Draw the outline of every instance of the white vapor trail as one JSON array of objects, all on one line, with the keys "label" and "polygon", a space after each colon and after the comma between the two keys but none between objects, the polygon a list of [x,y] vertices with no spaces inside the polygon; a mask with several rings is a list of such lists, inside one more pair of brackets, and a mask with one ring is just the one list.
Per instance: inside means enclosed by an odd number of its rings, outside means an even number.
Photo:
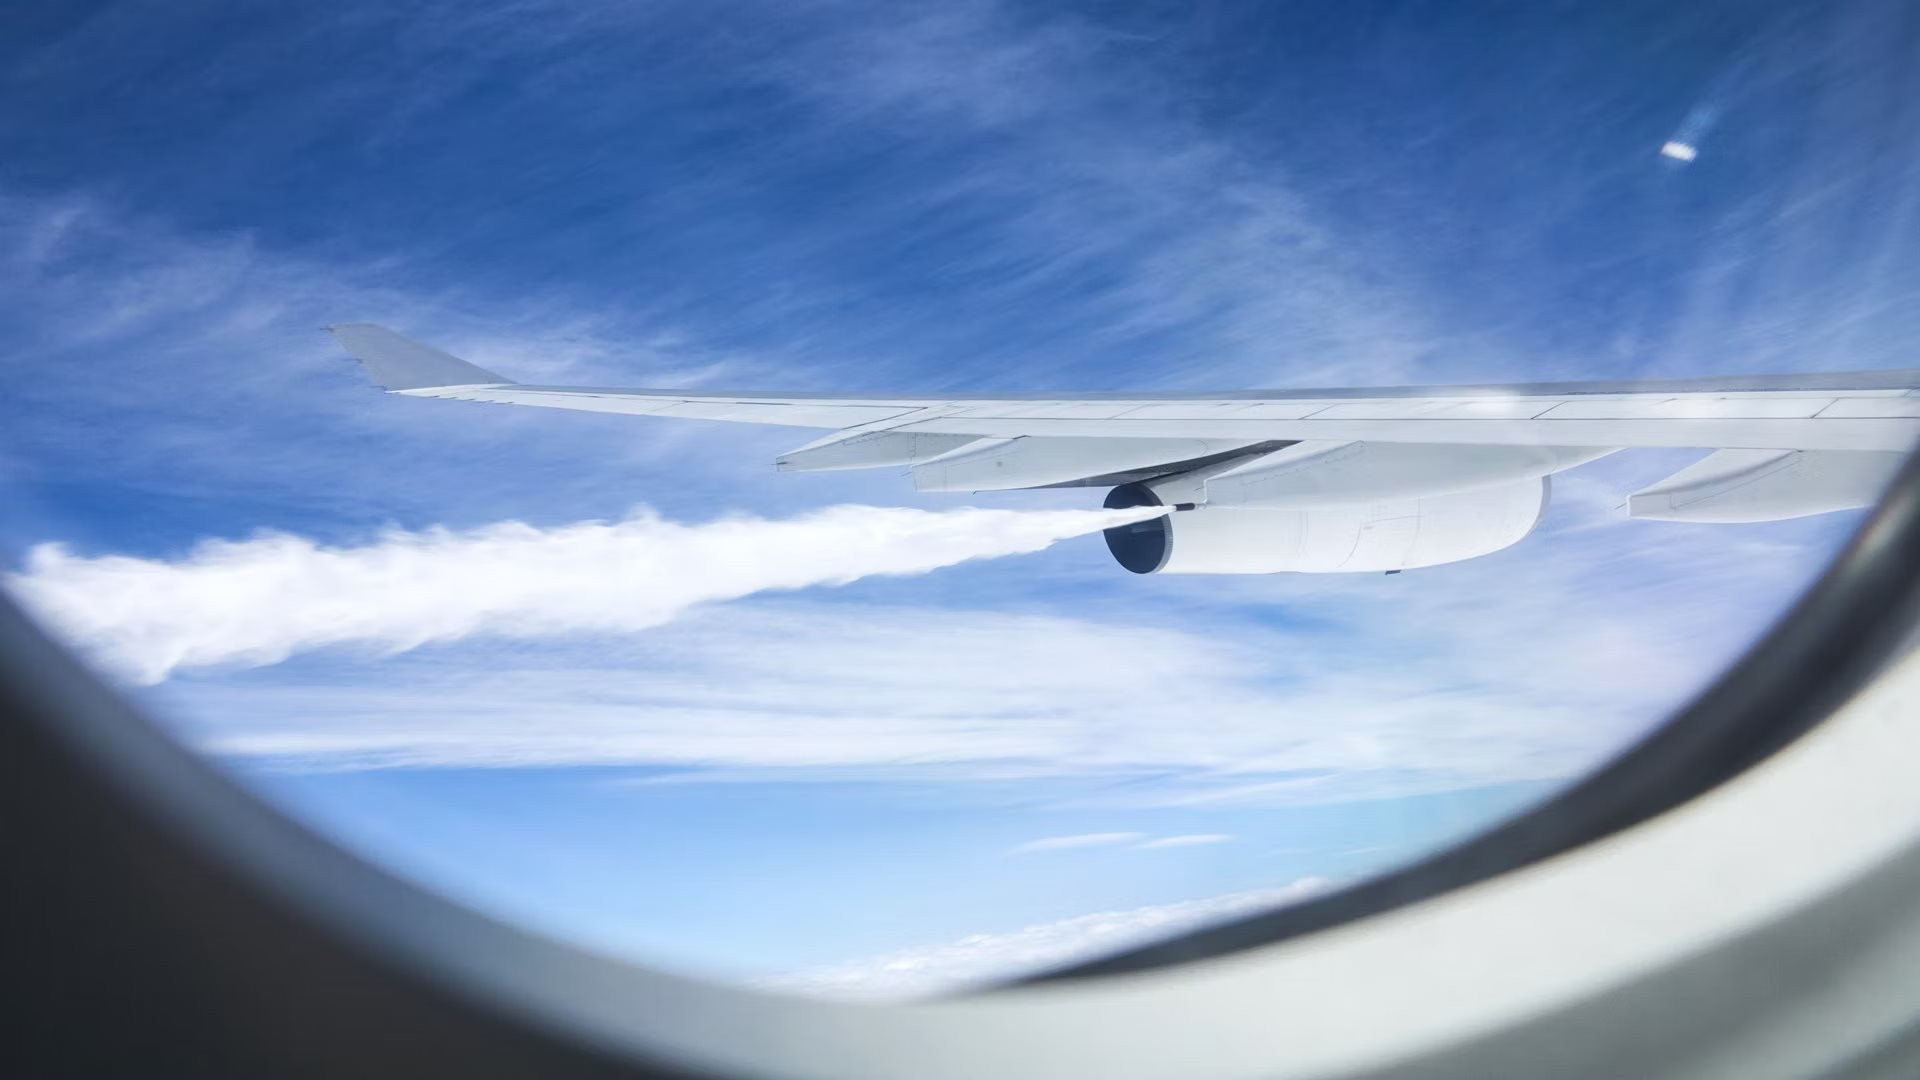
[{"label": "white vapor trail", "polygon": [[479,634],[528,637],[585,632],[633,632],[664,624],[694,605],[774,590],[845,584],[868,576],[920,574],[966,561],[1035,552],[1061,540],[1161,514],[1163,509],[1025,511],[969,508],[944,511],[840,505],[784,521],[735,516],[693,525],[670,521],[643,507],[620,522],[591,521],[544,529],[512,521],[471,529],[390,530],[364,546],[327,547],[288,533],[266,533],[241,541],[205,540],[180,559],[75,555],[57,543],[36,545],[7,584],[31,611],[108,667],[141,684],[159,683],[181,668],[220,664],[269,665],[314,648],[352,643],[394,652]]}]

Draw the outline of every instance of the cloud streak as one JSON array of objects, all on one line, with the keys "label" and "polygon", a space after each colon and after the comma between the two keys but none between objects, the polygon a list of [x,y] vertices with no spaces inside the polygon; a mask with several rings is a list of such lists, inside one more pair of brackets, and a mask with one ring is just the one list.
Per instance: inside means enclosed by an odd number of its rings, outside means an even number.
[{"label": "cloud streak", "polygon": [[1056,542],[1164,511],[1022,511],[967,508],[943,512],[845,505],[781,521],[739,515],[697,524],[676,523],[644,508],[619,522],[584,522],[546,529],[509,521],[467,530],[390,530],[368,545],[331,547],[285,533],[203,542],[179,559],[76,555],[60,544],[38,544],[7,583],[32,610],[112,669],[140,684],[159,683],[180,668],[227,664],[262,666],[326,646],[359,645],[391,653],[478,635],[521,637],[639,631],[665,624],[693,606],[768,591],[842,585],[867,577],[921,574],[965,561],[1036,552]]},{"label": "cloud streak", "polygon": [[1039,971],[1090,958],[1237,916],[1284,906],[1318,895],[1334,885],[1329,879],[1308,876],[1281,887],[1245,891],[1202,899],[1091,914],[1024,927],[1010,932],[973,934],[951,942],[902,951],[762,980],[764,988],[821,996],[866,999],[892,999],[922,997],[986,984],[1015,972]]},{"label": "cloud streak", "polygon": [[1227,834],[1189,834],[1154,837],[1138,832],[1105,832],[1041,838],[1016,845],[1008,850],[1008,854],[1023,855],[1058,851],[1123,846],[1137,850],[1149,850],[1203,846],[1227,842],[1233,838]]},{"label": "cloud streak", "polygon": [[[1508,683],[1437,694],[1426,671],[1405,672],[1405,656],[1315,646],[1308,635],[1233,622],[1192,630],[1106,619],[763,597],[702,608],[648,634],[513,642],[478,639],[369,664],[348,653],[315,654],[282,667],[173,681],[152,698],[196,746],[278,770],[651,765],[675,770],[644,782],[871,781],[952,797],[1001,799],[1004,786],[1043,782],[1047,801],[1098,806],[1315,803],[1565,774],[1618,744],[1621,728],[1649,719],[1643,700],[1553,700]],[[1130,671],[1148,671],[1180,694],[1144,693]],[[1355,660],[1348,670],[1325,670],[1343,653]],[[1316,782],[1289,786],[1275,778],[1305,775]]]},{"label": "cloud streak", "polygon": [[1157,838],[1138,845],[1143,849],[1161,849],[1212,845],[1227,842],[1233,839],[1229,834],[1189,834]]},{"label": "cloud streak", "polygon": [[1144,839],[1144,834],[1136,832],[1107,832],[1051,837],[1038,839],[1022,843],[1010,849],[1010,854],[1028,854],[1053,851],[1115,846],[1129,844]]}]

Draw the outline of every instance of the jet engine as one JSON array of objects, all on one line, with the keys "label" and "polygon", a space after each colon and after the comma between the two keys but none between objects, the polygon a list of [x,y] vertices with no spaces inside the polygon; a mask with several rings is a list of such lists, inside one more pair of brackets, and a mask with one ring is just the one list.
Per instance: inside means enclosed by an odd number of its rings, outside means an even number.
[{"label": "jet engine", "polygon": [[[1549,478],[1539,477],[1468,491],[1356,505],[1296,509],[1208,504],[1190,508],[1181,503],[1168,515],[1104,531],[1107,545],[1119,564],[1133,573],[1256,574],[1283,572],[1389,572],[1459,561],[1502,550],[1530,534],[1544,512],[1550,489]],[[1162,498],[1147,483],[1130,483],[1111,490],[1104,503],[1109,509],[1163,504]]]}]

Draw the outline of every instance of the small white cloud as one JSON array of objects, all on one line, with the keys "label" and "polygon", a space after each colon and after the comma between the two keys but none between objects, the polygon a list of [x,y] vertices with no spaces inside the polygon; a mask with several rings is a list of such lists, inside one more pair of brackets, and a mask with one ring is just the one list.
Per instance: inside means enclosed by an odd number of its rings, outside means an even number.
[{"label": "small white cloud", "polygon": [[1670,140],[1664,143],[1660,150],[1660,155],[1682,162],[1692,162],[1697,156],[1697,148],[1684,142]]},{"label": "small white cloud", "polygon": [[1145,849],[1173,848],[1219,844],[1230,841],[1233,836],[1226,834],[1189,834],[1163,837],[1148,840],[1138,846]]},{"label": "small white cloud", "polygon": [[1009,854],[1024,854],[1095,847],[1107,847],[1134,843],[1146,839],[1145,834],[1134,832],[1106,832],[1044,838],[1026,842],[1009,849]]},{"label": "small white cloud", "polygon": [[1088,915],[1029,926],[1009,932],[975,934],[943,944],[902,951],[763,980],[763,987],[787,992],[869,1000],[921,997],[989,983],[1110,953],[1238,916],[1281,907],[1321,894],[1335,883],[1311,876],[1281,887]]}]

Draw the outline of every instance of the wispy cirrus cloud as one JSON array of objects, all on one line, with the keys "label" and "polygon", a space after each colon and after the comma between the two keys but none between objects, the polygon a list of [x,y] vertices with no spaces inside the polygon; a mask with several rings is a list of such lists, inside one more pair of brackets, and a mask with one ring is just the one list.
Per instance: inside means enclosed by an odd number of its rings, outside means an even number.
[{"label": "wispy cirrus cloud", "polygon": [[1211,833],[1213,834],[1189,834],[1161,837],[1149,840],[1140,845],[1144,849],[1158,849],[1206,846],[1229,842],[1234,838],[1227,834]]},{"label": "wispy cirrus cloud", "polygon": [[1144,834],[1133,832],[1104,832],[1041,838],[1019,844],[1009,849],[1009,854],[1026,854],[1134,844],[1144,839]]},{"label": "wispy cirrus cloud", "polygon": [[[619,512],[632,504],[633,475],[646,475],[649,500],[686,501],[685,492],[718,490],[717,470],[727,470],[732,490],[803,491],[758,468],[797,433],[703,424],[610,425],[572,416],[556,424],[519,410],[487,409],[483,424],[467,409],[386,398],[364,384],[320,326],[348,318],[381,319],[522,379],[564,382],[687,385],[723,377],[745,383],[800,382],[773,347],[748,354],[714,345],[645,307],[612,313],[549,291],[495,301],[417,256],[328,257],[268,247],[243,232],[188,232],[88,192],[27,195],[0,189],[0,304],[16,337],[0,364],[12,379],[0,465],[22,481],[103,489],[191,505],[225,523],[258,506],[360,528],[383,519],[477,523],[511,512],[552,521]],[[69,531],[58,516],[40,525],[33,501],[13,503],[5,528],[21,542]]]},{"label": "wispy cirrus cloud", "polygon": [[1230,841],[1232,837],[1227,834],[1187,834],[1155,837],[1145,833],[1124,831],[1080,834],[1041,838],[1024,842],[1008,849],[1008,854],[1019,855],[1098,848],[1125,847],[1141,850],[1155,850],[1213,845]]},{"label": "wispy cirrus cloud", "polygon": [[1035,972],[1098,956],[1238,916],[1281,907],[1324,893],[1336,884],[1327,878],[1307,877],[1276,888],[1249,890],[1208,898],[1091,914],[1004,931],[973,934],[957,940],[759,980],[766,989],[831,997],[874,1000],[918,998],[987,985],[1012,973]]},{"label": "wispy cirrus cloud", "polygon": [[[1425,295],[1394,283],[1394,254],[1343,223],[1294,183],[1289,161],[1251,151],[1196,122],[1192,89],[1165,78],[1138,36],[1068,14],[1047,17],[991,0],[910,8],[886,23],[800,20],[801,34],[760,66],[769,81],[835,118],[881,131],[919,131],[936,122],[946,139],[970,146],[969,168],[915,190],[920,205],[969,216],[993,206],[987,240],[957,254],[957,267],[998,284],[995,290],[1010,308],[1058,287],[1069,291],[1084,345],[1100,352],[1149,343],[1155,358],[1141,373],[1147,385],[1215,381],[1262,386],[1418,379],[1454,337],[1435,316]],[[1020,367],[1085,378],[1077,357],[1030,356]],[[1473,340],[1482,369],[1502,362],[1487,339]]]}]

